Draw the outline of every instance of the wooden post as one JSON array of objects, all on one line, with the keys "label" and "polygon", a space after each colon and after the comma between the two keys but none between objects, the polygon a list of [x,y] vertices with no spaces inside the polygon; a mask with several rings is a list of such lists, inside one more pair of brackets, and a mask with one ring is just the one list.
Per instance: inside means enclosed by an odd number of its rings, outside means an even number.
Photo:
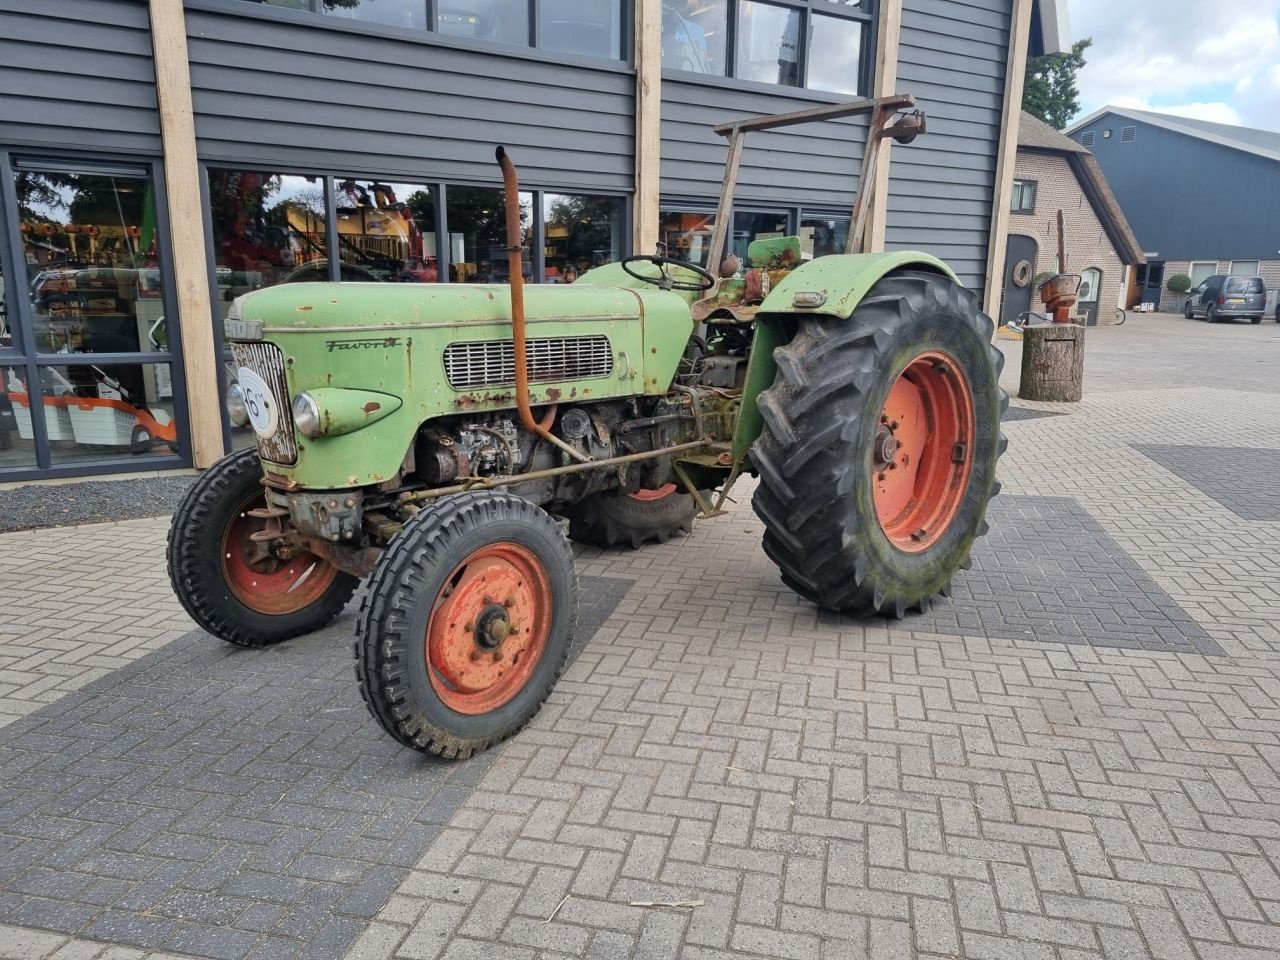
[{"label": "wooden post", "polygon": [[1056,402],[1078,402],[1082,399],[1084,354],[1086,329],[1083,325],[1053,323],[1025,327],[1023,334],[1022,364],[1019,396],[1025,400]]},{"label": "wooden post", "polygon": [[193,462],[196,468],[209,468],[225,451],[217,376],[218,357],[214,335],[198,165],[183,0],[149,0],[149,7],[161,135],[164,154],[172,261],[177,285],[176,298],[190,422]]},{"label": "wooden post", "polygon": [[1001,295],[1006,262],[1006,246],[1024,87],[1033,0],[1013,0],[1000,142],[998,152],[996,177],[983,305],[987,313],[994,315]]},{"label": "wooden post", "polygon": [[[873,94],[876,98],[893,96],[897,91],[899,50],[902,18],[902,0],[881,0],[879,14],[875,80]],[[883,252],[887,233],[890,162],[888,156],[893,144],[882,141],[878,148],[874,182],[871,194],[877,199],[871,209],[863,247],[864,252]]]},{"label": "wooden post", "polygon": [[635,39],[636,92],[635,97],[636,134],[635,139],[635,189],[633,209],[633,254],[655,253],[660,230],[659,213],[661,146],[661,35],[662,15],[661,0],[636,0]]}]

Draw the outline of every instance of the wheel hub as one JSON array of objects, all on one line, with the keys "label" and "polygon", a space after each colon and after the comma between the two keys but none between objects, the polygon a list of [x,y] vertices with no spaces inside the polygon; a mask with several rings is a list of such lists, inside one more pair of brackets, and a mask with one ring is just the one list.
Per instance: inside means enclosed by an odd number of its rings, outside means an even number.
[{"label": "wheel hub", "polygon": [[267,506],[263,493],[255,493],[247,499],[233,515],[224,532],[221,545],[221,567],[226,586],[238,602],[258,613],[281,616],[302,611],[324,595],[339,573],[338,569],[323,559],[291,544],[276,509]]},{"label": "wheel hub", "polygon": [[882,423],[877,433],[875,444],[875,464],[882,469],[895,463],[900,445],[891,427]]},{"label": "wheel hub", "polygon": [[474,632],[476,643],[484,649],[492,650],[501,645],[514,630],[511,623],[505,606],[490,601],[478,617]]}]

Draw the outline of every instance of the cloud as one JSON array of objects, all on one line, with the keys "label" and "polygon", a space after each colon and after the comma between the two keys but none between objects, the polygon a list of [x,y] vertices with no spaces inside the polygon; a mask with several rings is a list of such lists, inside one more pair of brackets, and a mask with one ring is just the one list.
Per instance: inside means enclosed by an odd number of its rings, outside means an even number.
[{"label": "cloud", "polygon": [[1211,4],[1198,0],[1071,0],[1072,30],[1077,38],[1092,36],[1094,43],[1080,77],[1082,115],[1108,104],[1158,111],[1220,122],[1276,129],[1280,121],[1280,0],[1219,0]]}]

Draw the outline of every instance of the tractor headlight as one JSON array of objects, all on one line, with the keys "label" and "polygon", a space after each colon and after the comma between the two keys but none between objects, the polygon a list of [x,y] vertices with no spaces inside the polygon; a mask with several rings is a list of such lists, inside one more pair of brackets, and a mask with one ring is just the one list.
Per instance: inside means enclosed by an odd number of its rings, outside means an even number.
[{"label": "tractor headlight", "polygon": [[229,387],[226,394],[225,405],[230,421],[234,426],[243,428],[250,424],[250,418],[242,389],[238,383],[233,382]]},{"label": "tractor headlight", "polygon": [[297,428],[305,437],[313,439],[320,436],[322,431],[321,412],[318,404],[308,393],[300,393],[294,399],[292,406],[293,419]]}]

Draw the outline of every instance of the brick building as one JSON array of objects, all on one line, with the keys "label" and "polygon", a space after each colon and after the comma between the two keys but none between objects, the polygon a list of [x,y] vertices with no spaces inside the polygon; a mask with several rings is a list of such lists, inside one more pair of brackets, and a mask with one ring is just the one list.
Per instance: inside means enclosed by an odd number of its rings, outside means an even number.
[{"label": "brick building", "polygon": [[1057,212],[1064,212],[1066,272],[1082,275],[1080,311],[1092,323],[1118,305],[1127,306],[1127,291],[1132,267],[1145,263],[1141,248],[1092,153],[1031,115],[1022,114],[1010,214],[1005,288],[1000,322],[1006,323],[1025,310],[1040,308],[1034,278],[1038,273],[1057,272]]}]

